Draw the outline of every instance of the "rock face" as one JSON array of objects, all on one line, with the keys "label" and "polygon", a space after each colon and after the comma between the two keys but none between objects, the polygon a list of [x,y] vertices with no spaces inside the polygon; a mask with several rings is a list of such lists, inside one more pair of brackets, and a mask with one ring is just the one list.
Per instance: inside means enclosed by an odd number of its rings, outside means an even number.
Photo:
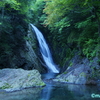
[{"label": "rock face", "polygon": [[[35,35],[35,32],[34,34],[29,26],[28,32],[25,34],[19,31],[18,31],[15,33],[13,33],[17,35],[12,36],[14,35],[11,35],[12,38],[8,41],[12,40],[11,41],[10,43],[9,41],[7,45],[9,45],[5,47],[6,51],[2,49],[4,48],[1,45],[0,51],[1,49],[0,53],[1,51],[0,55],[1,53],[0,58],[0,69],[7,68],[22,68],[26,70],[30,70],[37,69],[40,73],[41,71],[41,73],[45,71],[45,69],[43,68],[41,63],[40,60],[39,50],[37,42]],[[10,36],[8,37],[9,39],[10,37]],[[5,43],[4,45],[6,45]],[[8,47],[10,48],[7,48]]]},{"label": "rock face", "polygon": [[37,86],[44,86],[45,85],[43,81],[41,80],[41,76],[37,70],[33,70],[29,71],[21,69],[4,69],[0,70],[0,89],[2,89],[8,91],[12,91],[19,90],[25,88]]},{"label": "rock face", "polygon": [[58,81],[63,82],[77,84],[92,84],[96,85],[98,83],[95,81],[99,78],[100,74],[99,75],[100,65],[98,63],[98,58],[95,58],[91,61],[90,61],[86,58],[82,58],[81,60],[79,56],[75,56],[71,61],[70,65],[65,72],[64,72],[60,75],[56,77],[57,78],[53,80],[56,81]]}]

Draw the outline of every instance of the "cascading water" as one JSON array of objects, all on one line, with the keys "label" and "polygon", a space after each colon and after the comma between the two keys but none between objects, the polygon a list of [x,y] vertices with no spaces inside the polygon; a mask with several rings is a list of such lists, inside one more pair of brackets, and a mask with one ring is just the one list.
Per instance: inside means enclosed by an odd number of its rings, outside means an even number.
[{"label": "cascading water", "polygon": [[33,30],[34,30],[39,43],[40,49],[41,54],[42,54],[43,59],[47,67],[50,71],[51,72],[55,73],[59,73],[59,71],[56,67],[55,63],[53,61],[49,48],[41,32],[32,24],[29,25],[31,25]]}]

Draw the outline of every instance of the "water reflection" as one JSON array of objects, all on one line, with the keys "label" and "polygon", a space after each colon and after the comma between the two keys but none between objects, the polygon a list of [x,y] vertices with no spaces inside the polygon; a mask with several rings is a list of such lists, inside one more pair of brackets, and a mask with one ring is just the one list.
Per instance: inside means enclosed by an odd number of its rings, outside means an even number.
[{"label": "water reflection", "polygon": [[43,75],[43,79],[46,80],[46,82],[45,80],[46,85],[42,91],[41,95],[41,99],[39,100],[49,100],[51,95],[52,89],[53,91],[53,86],[52,82],[47,82],[51,80],[50,79],[54,78],[56,75],[57,74],[50,72],[52,73],[47,73]]},{"label": "water reflection", "polygon": [[35,88],[25,89],[21,91],[18,91],[10,93],[6,93],[3,91],[0,92],[0,100],[99,100],[100,98],[96,97],[98,98],[94,98],[90,95],[95,94],[100,94],[100,86],[93,86],[77,85],[69,84],[59,83],[55,83],[50,80],[48,80],[52,78],[56,75],[54,74],[49,74],[51,73],[44,75],[43,76],[47,85],[45,87],[39,88]]},{"label": "water reflection", "polygon": [[24,89],[20,91],[10,92],[8,92],[0,91],[0,100],[39,100],[39,96],[40,96],[42,88],[37,87],[39,88],[34,88]]},{"label": "water reflection", "polygon": [[49,100],[51,95],[52,89],[52,85],[50,85],[48,84],[42,91],[41,95],[41,99],[39,100]]},{"label": "water reflection", "polygon": [[[91,86],[79,85],[67,84],[63,84],[55,83],[55,86],[53,83],[50,87],[50,88],[49,87],[47,87],[44,89],[42,90],[45,91],[41,98],[41,99],[38,100],[99,100],[100,98],[100,97],[98,98],[99,97],[95,98],[94,97],[93,99],[92,94],[99,94],[100,96],[100,92],[99,87],[95,86]],[[49,91],[48,88],[51,89]],[[47,90],[45,90],[46,88]]]},{"label": "water reflection", "polygon": [[41,92],[41,96],[39,100],[95,100],[100,99],[100,98],[93,98],[92,94],[94,93],[95,94],[99,94],[100,96],[100,92],[99,88],[100,86],[93,86],[79,85],[69,84],[59,83],[55,83],[49,80],[53,78],[54,78],[56,74],[50,73],[46,73],[48,74],[44,74],[43,77],[46,81],[45,81],[47,85],[43,89]]}]

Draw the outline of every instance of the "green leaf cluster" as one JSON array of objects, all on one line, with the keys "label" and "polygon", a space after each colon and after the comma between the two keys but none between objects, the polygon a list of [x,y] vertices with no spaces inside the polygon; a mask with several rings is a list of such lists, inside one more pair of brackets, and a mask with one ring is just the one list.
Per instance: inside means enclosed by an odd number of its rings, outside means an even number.
[{"label": "green leaf cluster", "polygon": [[[52,38],[52,41],[51,41],[54,45],[53,49],[57,54],[54,55],[60,54],[57,57],[56,55],[56,59],[63,55],[62,59],[59,61],[57,62],[64,62],[66,58],[74,56],[74,53],[75,55],[78,51],[80,55],[84,57],[85,56],[90,59],[91,59],[96,56],[99,56],[100,50],[100,0],[45,0],[46,5],[43,11],[46,15],[46,20],[45,18],[44,25],[45,25],[50,29]],[[60,49],[55,49],[58,48]],[[51,40],[51,37],[50,38]]]}]

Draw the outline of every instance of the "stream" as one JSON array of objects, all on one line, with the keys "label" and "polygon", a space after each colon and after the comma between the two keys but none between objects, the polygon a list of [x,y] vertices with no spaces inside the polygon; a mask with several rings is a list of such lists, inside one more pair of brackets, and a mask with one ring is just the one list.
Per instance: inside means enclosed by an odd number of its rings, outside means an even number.
[{"label": "stream", "polygon": [[44,87],[37,87],[29,88],[18,91],[12,92],[8,92],[0,91],[0,100],[99,100],[100,98],[100,88],[99,90],[98,86],[94,86],[78,85],[70,84],[60,83],[56,83],[51,80],[51,77],[52,79],[55,75],[56,74],[48,73],[47,74],[43,74],[43,76],[42,76],[44,81],[46,84],[46,86]]}]

